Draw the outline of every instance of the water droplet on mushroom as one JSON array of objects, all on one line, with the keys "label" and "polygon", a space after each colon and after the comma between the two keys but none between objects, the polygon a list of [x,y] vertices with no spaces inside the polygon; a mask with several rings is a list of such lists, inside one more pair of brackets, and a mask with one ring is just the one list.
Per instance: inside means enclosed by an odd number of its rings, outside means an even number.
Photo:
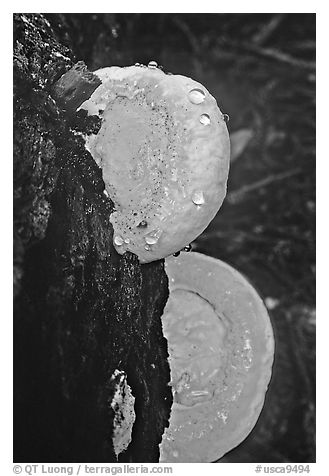
[{"label": "water droplet on mushroom", "polygon": [[130,243],[130,239],[129,238],[125,238],[124,241],[124,243],[129,244]]},{"label": "water droplet on mushroom", "polygon": [[142,65],[139,63],[135,63],[136,68],[137,67]]},{"label": "water droplet on mushroom", "polygon": [[202,191],[196,191],[192,196],[192,200],[195,205],[202,205],[206,202],[205,201],[204,195]]},{"label": "water droplet on mushroom", "polygon": [[148,65],[149,68],[156,69],[158,66],[157,62],[152,60],[152,61],[149,62]]},{"label": "water droplet on mushroom", "polygon": [[192,245],[190,244],[186,246],[182,249],[184,250],[182,251],[189,252],[192,250]]},{"label": "water droplet on mushroom", "polygon": [[204,125],[209,125],[211,121],[210,120],[210,116],[207,114],[202,114],[200,117],[200,123]]},{"label": "water droplet on mushroom", "polygon": [[120,236],[118,235],[114,237],[114,244],[118,246],[122,246],[124,242],[123,238]]},{"label": "water droplet on mushroom", "polygon": [[162,232],[160,229],[156,229],[158,230],[154,230],[146,235],[145,238],[145,242],[149,245],[153,245],[157,243],[159,239]]},{"label": "water droplet on mushroom", "polygon": [[154,109],[155,105],[155,104],[152,100],[151,104],[151,108]]},{"label": "water droplet on mushroom", "polygon": [[190,102],[194,104],[200,104],[204,102],[205,98],[205,93],[200,89],[195,88],[190,91],[188,95]]},{"label": "water droplet on mushroom", "polygon": [[156,244],[158,240],[158,238],[151,236],[146,236],[145,239],[146,243],[150,245]]},{"label": "water droplet on mushroom", "polygon": [[174,258],[175,257],[178,257],[180,255],[180,251],[173,253]]},{"label": "water droplet on mushroom", "polygon": [[147,227],[147,222],[146,220],[142,220],[137,226],[141,228],[143,228]]},{"label": "water droplet on mushroom", "polygon": [[222,114],[222,119],[223,117],[224,122],[227,122],[225,123],[229,122],[229,118],[230,119],[228,114]]},{"label": "water droplet on mushroom", "polygon": [[106,189],[105,191],[104,189],[103,194],[107,197],[109,197],[109,195]]},{"label": "water droplet on mushroom", "polygon": [[150,250],[150,247],[147,243],[144,247],[145,250],[148,251]]}]

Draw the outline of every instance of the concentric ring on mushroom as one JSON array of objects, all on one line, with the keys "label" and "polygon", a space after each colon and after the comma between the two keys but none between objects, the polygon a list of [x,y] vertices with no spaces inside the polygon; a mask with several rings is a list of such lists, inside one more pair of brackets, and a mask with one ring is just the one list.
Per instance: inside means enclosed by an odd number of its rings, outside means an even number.
[{"label": "concentric ring on mushroom", "polygon": [[174,401],[171,412],[169,427],[165,430],[160,448],[160,462],[212,462],[217,460],[244,440],[256,423],[262,409],[271,374],[274,351],[274,339],[270,320],[263,302],[255,290],[239,272],[221,261],[195,252],[167,258],[165,267],[168,275],[170,294],[162,318],[164,334],[168,341],[169,362],[171,371],[171,383]]}]

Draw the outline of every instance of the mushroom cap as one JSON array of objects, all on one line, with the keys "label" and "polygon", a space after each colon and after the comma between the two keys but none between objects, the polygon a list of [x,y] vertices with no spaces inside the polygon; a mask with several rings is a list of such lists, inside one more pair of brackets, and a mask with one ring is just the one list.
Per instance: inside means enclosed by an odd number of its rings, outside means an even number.
[{"label": "mushroom cap", "polygon": [[103,82],[80,108],[87,110],[89,114],[96,114],[102,116],[102,125],[98,134],[87,137],[86,146],[102,170],[106,190],[116,206],[111,216],[114,232],[114,246],[121,255],[128,250],[136,254],[141,262],[145,263],[166,257],[186,246],[204,230],[216,214],[225,196],[229,165],[229,136],[224,118],[215,100],[203,85],[185,76],[167,74],[155,67],[130,66],[105,68],[94,72]]},{"label": "mushroom cap", "polygon": [[214,462],[244,440],[253,428],[260,414],[270,379],[274,353],[274,337],[268,313],[261,299],[253,287],[240,273],[224,262],[195,252],[181,254],[178,258],[169,257],[164,261],[169,280],[170,294],[162,318],[164,334],[168,341],[169,360],[174,401],[168,428],[165,430],[160,448],[160,462]]}]

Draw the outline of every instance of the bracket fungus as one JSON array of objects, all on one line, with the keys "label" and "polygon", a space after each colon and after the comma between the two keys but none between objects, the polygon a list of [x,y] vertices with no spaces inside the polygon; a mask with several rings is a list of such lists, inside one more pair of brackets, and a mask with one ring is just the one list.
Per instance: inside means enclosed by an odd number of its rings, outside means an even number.
[{"label": "bracket fungus", "polygon": [[111,382],[114,387],[114,393],[110,405],[114,413],[113,424],[113,430],[112,439],[114,451],[117,458],[120,453],[126,450],[131,441],[132,429],[136,417],[134,409],[135,400],[131,388],[127,382],[127,377],[125,372],[116,369],[111,378]]},{"label": "bracket fungus", "polygon": [[79,107],[92,115],[97,115],[103,119],[99,132],[86,137],[86,147],[102,170],[105,190],[114,203],[115,209],[110,218],[114,229],[113,242],[118,253],[122,254],[129,250],[137,255],[142,264],[166,257],[178,251],[195,239],[207,226],[216,214],[225,197],[228,172],[230,147],[225,115],[218,108],[215,98],[199,83],[185,76],[166,74],[152,60],[148,66],[108,67],[95,72],[102,82],[87,101]]},{"label": "bracket fungus", "polygon": [[168,341],[169,361],[171,369],[171,383],[174,399],[169,425],[164,434],[160,448],[160,462],[214,462],[243,441],[253,428],[260,414],[271,375],[274,351],[274,337],[268,313],[261,299],[255,290],[239,272],[221,261],[192,251],[177,258],[166,258],[165,265],[169,280],[170,295],[162,317],[164,333]]}]

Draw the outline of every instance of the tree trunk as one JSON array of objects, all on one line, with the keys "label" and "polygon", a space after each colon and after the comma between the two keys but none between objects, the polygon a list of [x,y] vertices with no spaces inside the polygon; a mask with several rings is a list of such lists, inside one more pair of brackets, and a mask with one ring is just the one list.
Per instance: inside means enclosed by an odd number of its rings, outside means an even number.
[{"label": "tree trunk", "polygon": [[141,266],[135,255],[129,253],[119,256],[112,245],[112,228],[109,218],[114,205],[105,194],[101,171],[85,148],[82,135],[99,131],[100,119],[75,110],[98,86],[97,78],[91,74],[81,62],[77,63],[68,46],[59,40],[45,16],[34,14],[15,14],[14,19],[14,341],[14,462],[116,462],[112,439],[114,412],[111,405],[114,392],[113,374],[116,369],[125,372],[135,398],[135,420],[130,446],[119,456],[119,461],[154,462],[159,460],[159,445],[164,429],[168,422],[172,400],[166,341],[162,334],[161,316],[168,294],[167,280],[162,260]]}]

